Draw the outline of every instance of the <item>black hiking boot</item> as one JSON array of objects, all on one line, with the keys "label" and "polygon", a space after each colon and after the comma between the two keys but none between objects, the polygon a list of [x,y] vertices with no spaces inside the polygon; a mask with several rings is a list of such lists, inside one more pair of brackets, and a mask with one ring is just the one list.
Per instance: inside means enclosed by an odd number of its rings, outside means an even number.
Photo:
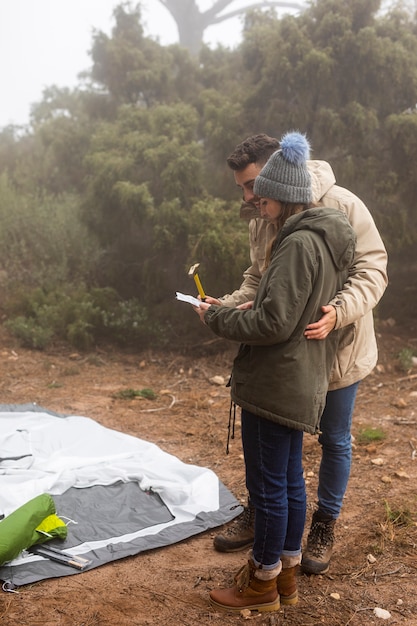
[{"label": "black hiking boot", "polygon": [[248,499],[248,505],[244,507],[244,510],[240,516],[235,520],[231,524],[226,531],[222,534],[215,536],[214,541],[214,548],[220,552],[235,552],[250,548],[252,547],[254,539],[254,524],[255,510]]},{"label": "black hiking boot", "polygon": [[332,554],[334,541],[334,527],[337,520],[328,515],[316,511],[313,515],[309,534],[307,540],[307,546],[302,556],[301,569],[305,574],[321,574],[326,573],[329,569],[329,565]]}]

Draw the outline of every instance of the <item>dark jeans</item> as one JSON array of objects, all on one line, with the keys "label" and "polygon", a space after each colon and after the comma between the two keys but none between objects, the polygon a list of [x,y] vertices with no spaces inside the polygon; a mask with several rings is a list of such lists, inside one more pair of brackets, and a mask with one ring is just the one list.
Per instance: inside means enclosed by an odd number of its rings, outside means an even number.
[{"label": "dark jeans", "polygon": [[322,447],[322,456],[319,473],[318,500],[318,507],[321,512],[328,514],[335,518],[339,516],[350,473],[352,456],[351,433],[352,418],[357,391],[359,383],[355,383],[347,387],[327,392],[325,408],[320,423],[321,433],[318,440]]},{"label": "dark jeans", "polygon": [[252,503],[255,509],[255,536],[253,548],[253,556],[255,563],[269,569],[277,565],[282,554],[290,556],[300,553],[306,514],[306,495],[302,464],[302,452],[303,432],[288,428],[266,419],[257,416],[242,409],[242,438],[246,470],[246,483]]}]

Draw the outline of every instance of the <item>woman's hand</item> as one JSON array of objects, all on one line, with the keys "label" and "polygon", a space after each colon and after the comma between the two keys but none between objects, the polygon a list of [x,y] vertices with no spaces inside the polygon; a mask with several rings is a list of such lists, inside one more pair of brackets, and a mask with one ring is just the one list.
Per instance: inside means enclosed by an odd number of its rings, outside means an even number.
[{"label": "woman's hand", "polygon": [[195,306],[192,307],[199,316],[202,323],[205,323],[204,319],[204,315],[206,311],[210,308],[211,304],[206,302],[201,302],[199,307]]}]

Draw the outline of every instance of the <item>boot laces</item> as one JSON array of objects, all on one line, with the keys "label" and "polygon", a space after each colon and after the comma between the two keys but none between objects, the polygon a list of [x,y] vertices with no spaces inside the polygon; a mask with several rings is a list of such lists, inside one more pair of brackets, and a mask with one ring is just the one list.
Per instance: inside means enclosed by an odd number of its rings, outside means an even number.
[{"label": "boot laces", "polygon": [[227,530],[225,534],[229,537],[235,536],[240,534],[245,531],[248,531],[253,528],[254,524],[254,519],[255,511],[253,506],[249,502],[248,506],[245,506],[243,512],[240,517],[236,521],[236,523],[230,526]]},{"label": "boot laces", "polygon": [[254,574],[254,569],[250,566],[249,562],[241,567],[235,576],[235,582],[239,592],[242,592],[249,587],[252,578]]},{"label": "boot laces", "polygon": [[334,542],[333,521],[315,521],[312,526],[308,539],[308,549],[314,556],[319,557],[323,555],[327,548],[332,546]]}]

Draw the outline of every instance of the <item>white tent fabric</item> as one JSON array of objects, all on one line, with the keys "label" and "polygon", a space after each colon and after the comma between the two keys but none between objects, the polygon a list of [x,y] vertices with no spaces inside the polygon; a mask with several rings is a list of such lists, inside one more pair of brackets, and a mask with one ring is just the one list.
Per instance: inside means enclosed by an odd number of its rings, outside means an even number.
[{"label": "white tent fabric", "polygon": [[[176,541],[233,519],[241,510],[237,502],[220,482],[214,472],[206,468],[183,463],[178,458],[163,451],[154,444],[120,432],[106,428],[93,420],[83,416],[60,416],[34,406],[0,408],[0,516],[7,516],[17,508],[41,493],[48,493],[57,498],[57,514],[71,518],[76,523],[86,504],[76,506],[74,499],[66,501],[65,494],[76,494],[79,489],[89,496],[97,492],[93,488],[136,484],[141,492],[156,494],[167,511],[161,520],[160,514],[153,523],[148,511],[146,519],[123,526],[123,534],[116,536],[112,530],[70,546],[69,550],[79,555],[93,552],[96,556],[103,548],[105,556],[110,550],[112,559],[105,557],[103,562],[130,554]],[[41,558],[24,553],[18,559],[0,569],[0,580],[11,579],[14,565],[20,572],[24,563],[34,563]],[[100,505],[104,500],[101,494],[101,501],[94,504],[95,515],[100,515]],[[149,538],[157,535],[162,536],[153,542]],[[116,521],[120,511],[115,510],[113,516]],[[117,557],[117,544],[123,544]],[[69,569],[59,564],[50,564],[55,567]],[[94,560],[94,566],[101,564],[100,559]],[[104,524],[101,518],[96,526]],[[118,500],[116,507],[123,508]],[[5,576],[5,569],[10,573]]]}]

